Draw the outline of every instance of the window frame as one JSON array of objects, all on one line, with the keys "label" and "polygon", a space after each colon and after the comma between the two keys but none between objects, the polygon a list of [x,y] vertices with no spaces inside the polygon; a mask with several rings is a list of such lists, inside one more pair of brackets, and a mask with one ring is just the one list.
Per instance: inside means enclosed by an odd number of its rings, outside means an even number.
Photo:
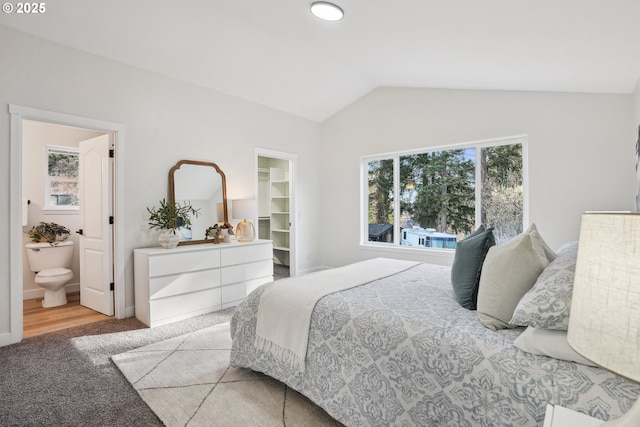
[{"label": "window frame", "polygon": [[77,155],[79,160],[80,152],[79,147],[67,146],[61,146],[50,144],[45,145],[45,170],[44,209],[45,213],[68,214],[79,214],[80,206],[66,205],[51,205],[51,181],[54,180],[70,182],[76,182],[79,187],[79,176],[73,179],[54,177],[50,176],[48,167],[50,154],[53,153],[72,154]]},{"label": "window frame", "polygon": [[[437,248],[406,246],[400,245],[400,197],[396,193],[399,187],[400,175],[400,157],[428,152],[470,148],[476,148],[476,159],[480,158],[480,149],[485,148],[506,145],[521,144],[522,148],[523,220],[523,231],[529,222],[528,134],[519,135],[496,138],[444,145],[440,145],[416,149],[390,152],[379,154],[361,156],[360,167],[360,248],[365,249],[421,253],[440,254],[446,257],[454,253],[454,250]],[[368,210],[369,206],[368,193],[368,162],[373,161],[388,160],[393,158],[394,171],[393,175],[394,203],[393,213],[394,219],[394,231],[392,243],[368,241]],[[479,167],[476,163],[475,174],[475,204],[476,208],[475,217],[476,229],[479,225],[481,212],[478,208],[481,202],[481,172]]]}]

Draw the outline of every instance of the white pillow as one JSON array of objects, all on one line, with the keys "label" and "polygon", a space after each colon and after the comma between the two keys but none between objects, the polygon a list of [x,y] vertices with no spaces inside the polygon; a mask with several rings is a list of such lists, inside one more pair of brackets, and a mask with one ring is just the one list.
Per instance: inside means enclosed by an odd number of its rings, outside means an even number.
[{"label": "white pillow", "polygon": [[486,327],[495,330],[515,327],[508,324],[513,316],[514,311],[520,300],[533,286],[539,276],[555,255],[552,251],[548,253],[546,244],[533,224],[529,230],[504,243],[491,247],[488,252],[482,268],[478,291],[477,308],[480,320]]},{"label": "white pillow", "polygon": [[551,357],[557,359],[571,361],[589,366],[599,366],[583,357],[570,347],[567,340],[567,331],[543,329],[539,329],[527,327],[523,333],[515,340],[514,344],[520,349],[526,352]]}]

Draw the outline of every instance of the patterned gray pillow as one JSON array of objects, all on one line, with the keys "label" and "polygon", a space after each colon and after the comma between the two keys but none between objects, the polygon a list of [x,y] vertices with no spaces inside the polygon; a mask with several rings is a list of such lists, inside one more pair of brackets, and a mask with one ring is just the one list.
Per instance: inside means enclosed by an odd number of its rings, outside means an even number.
[{"label": "patterned gray pillow", "polygon": [[571,300],[578,247],[577,241],[565,245],[558,250],[557,258],[550,263],[539,276],[534,285],[522,298],[517,305],[512,318],[510,324],[522,326],[529,326],[541,329],[567,330],[568,328]]}]

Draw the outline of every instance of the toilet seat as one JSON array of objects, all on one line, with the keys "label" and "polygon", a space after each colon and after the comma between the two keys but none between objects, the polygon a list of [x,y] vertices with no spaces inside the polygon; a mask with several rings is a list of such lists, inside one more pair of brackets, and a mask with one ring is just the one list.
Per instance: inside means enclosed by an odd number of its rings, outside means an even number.
[{"label": "toilet seat", "polygon": [[71,272],[72,273],[73,272],[69,269],[65,268],[54,268],[50,269],[46,269],[42,271],[37,273],[36,277],[38,277],[44,279],[52,279],[57,277],[64,276]]},{"label": "toilet seat", "polygon": [[73,271],[69,269],[65,268],[53,268],[43,270],[37,273],[35,277],[35,283],[41,286],[47,285],[52,286],[58,284],[63,285],[73,278]]}]

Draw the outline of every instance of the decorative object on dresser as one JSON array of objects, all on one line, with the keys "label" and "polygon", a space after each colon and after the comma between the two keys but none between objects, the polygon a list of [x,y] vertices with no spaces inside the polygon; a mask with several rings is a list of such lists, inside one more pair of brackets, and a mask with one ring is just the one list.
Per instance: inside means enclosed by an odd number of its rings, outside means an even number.
[{"label": "decorative object on dresser", "polygon": [[227,200],[226,193],[226,178],[224,173],[215,163],[192,160],[181,160],[169,170],[169,202],[173,203],[189,201],[189,204],[199,211],[200,218],[191,222],[189,229],[179,228],[180,245],[212,243],[211,239],[206,239],[206,231],[213,224],[220,226],[228,222]]},{"label": "decorative object on dresser", "polygon": [[243,218],[243,221],[237,224],[236,239],[240,242],[253,241],[256,237],[255,228],[252,222],[247,220],[247,218],[254,219],[258,213],[257,204],[255,200],[246,199],[244,200],[232,200],[232,213],[234,217],[238,219]]},{"label": "decorative object on dresser", "polygon": [[272,242],[268,240],[255,240],[251,242],[229,245],[191,245],[179,246],[171,250],[166,250],[159,248],[134,249],[135,305],[135,316],[146,325],[152,327],[234,306],[243,300],[246,295],[261,285],[273,281]]},{"label": "decorative object on dresser", "polygon": [[[580,354],[612,372],[640,383],[640,214],[632,213],[593,212],[584,214],[582,220],[568,331],[568,343]],[[640,398],[626,414],[602,425],[611,426],[640,426]]]},{"label": "decorative object on dresser", "polygon": [[205,238],[207,241],[210,237],[215,245],[216,244],[225,242],[228,243],[232,242],[232,237],[234,236],[233,227],[229,223],[225,223],[221,225],[216,224],[208,228],[205,233]]},{"label": "decorative object on dresser", "polygon": [[164,249],[176,247],[180,239],[180,229],[188,229],[191,224],[191,215],[198,216],[198,211],[185,201],[183,205],[177,202],[167,202],[164,198],[160,202],[160,207],[146,208],[149,214],[148,223],[151,229],[160,229],[159,242]]}]

